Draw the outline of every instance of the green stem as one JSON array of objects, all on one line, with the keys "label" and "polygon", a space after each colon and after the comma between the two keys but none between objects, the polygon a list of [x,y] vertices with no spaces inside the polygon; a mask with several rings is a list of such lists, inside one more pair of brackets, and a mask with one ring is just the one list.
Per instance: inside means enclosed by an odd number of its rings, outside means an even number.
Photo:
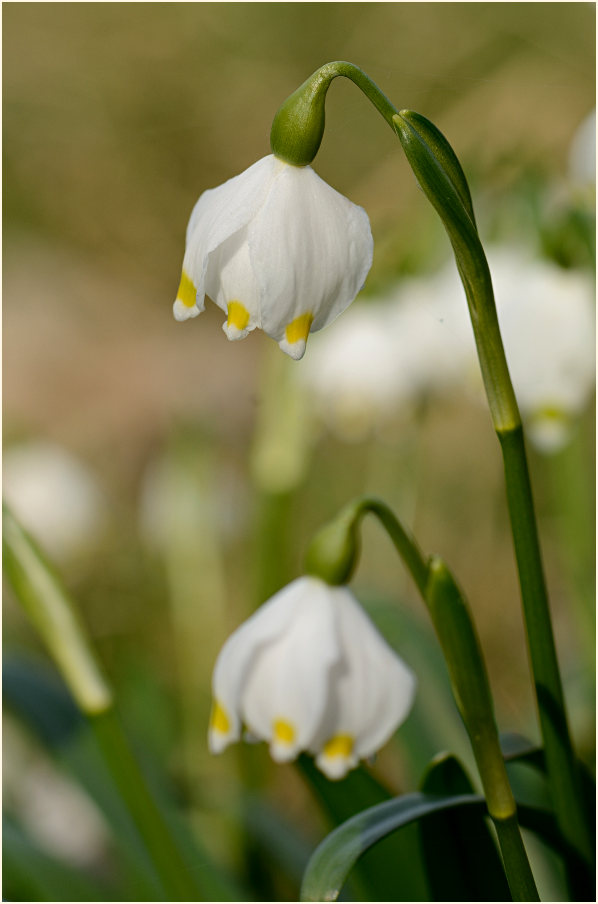
[{"label": "green stem", "polygon": [[571,743],[544,578],[522,428],[520,424],[516,429],[498,432],[503,455],[508,503],[519,575],[529,648],[544,743],[547,769],[555,813],[565,840],[580,852],[589,864],[593,855],[581,800],[581,790],[576,761]]},{"label": "green stem", "polygon": [[397,109],[368,75],[355,65],[346,61],[335,61],[324,65],[316,73],[318,79],[328,87],[332,80],[336,77],[345,77],[352,81],[364,94],[381,114],[394,132],[394,124],[393,117],[398,113]]},{"label": "green stem", "polygon": [[508,504],[518,570],[527,636],[546,757],[548,774],[556,817],[565,840],[591,862],[592,848],[583,813],[577,769],[569,733],[544,576],[520,416],[508,369],[497,317],[489,268],[476,228],[465,178],[453,150],[439,131],[421,115],[408,111],[402,111],[395,119],[397,134],[420,185],[439,214],[449,236],[467,299],[484,383],[494,427],[499,439],[503,455]]},{"label": "green stem", "polygon": [[496,830],[505,866],[509,863],[518,865],[515,873],[511,872],[511,877],[507,876],[511,893],[514,901],[536,901],[540,900],[529,864],[516,815],[512,815],[504,819],[494,818],[493,823]]},{"label": "green stem", "polygon": [[340,76],[348,78],[358,86],[382,115],[391,128],[395,129],[393,118],[397,113],[397,109],[370,78],[356,66],[346,61],[336,61],[325,64],[317,70],[291,95],[285,100],[275,115],[271,132],[271,146],[273,154],[294,166],[304,166],[310,164],[316,155],[323,137],[325,121],[325,102],[328,89],[333,79]]}]

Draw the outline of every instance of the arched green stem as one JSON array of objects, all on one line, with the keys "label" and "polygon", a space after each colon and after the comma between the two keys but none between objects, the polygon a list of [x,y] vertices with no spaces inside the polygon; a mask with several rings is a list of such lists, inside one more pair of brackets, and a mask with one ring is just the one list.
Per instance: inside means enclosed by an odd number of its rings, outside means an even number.
[{"label": "arched green stem", "polygon": [[362,519],[368,512],[375,515],[387,532],[427,607],[444,654],[455,699],[468,733],[483,785],[489,813],[495,824],[507,877],[513,898],[520,901],[539,900],[535,884],[517,821],[517,810],[502,757],[485,663],[468,605],[450,573],[440,558],[434,556],[426,560],[414,539],[384,502],[370,497],[362,497],[347,505],[336,519],[318,533],[309,548],[307,558],[307,571],[337,583],[347,580],[356,565],[359,554],[358,530]]},{"label": "arched green stem", "polygon": [[302,166],[310,164],[316,155],[323,136],[325,121],[325,102],[328,88],[335,77],[345,77],[354,82],[363,92],[381,114],[392,129],[395,130],[393,119],[398,111],[373,81],[358,67],[346,61],[335,61],[326,64],[313,73],[296,91],[285,100],[275,115],[271,132],[271,151],[278,157],[293,165]]}]

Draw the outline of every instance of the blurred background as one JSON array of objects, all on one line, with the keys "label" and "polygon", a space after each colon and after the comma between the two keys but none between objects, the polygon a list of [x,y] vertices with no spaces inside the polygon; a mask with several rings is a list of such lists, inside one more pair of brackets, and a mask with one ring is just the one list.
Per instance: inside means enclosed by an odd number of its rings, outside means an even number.
[{"label": "blurred background", "polygon": [[[429,117],[452,142],[470,182],[482,242],[518,250],[562,277],[566,299],[571,276],[593,298],[594,200],[595,7],[588,3],[219,3],[15,4],[3,6],[4,158],[4,490],[12,506],[52,559],[79,608],[116,694],[124,722],[191,834],[245,898],[295,900],[304,859],[330,827],[329,814],[304,771],[271,765],[263,745],[209,758],[205,743],[213,662],[228,633],[269,595],[298,574],[311,534],[353,496],[366,491],[382,495],[414,531],[422,548],[446,558],[472,604],[489,668],[500,729],[538,738],[506,509],[499,448],[468,363],[468,388],[391,396],[379,421],[365,393],[360,410],[339,411],[318,390],[317,364],[339,324],[311,339],[301,364],[285,359],[270,339],[257,330],[241,343],[229,343],[221,330],[222,313],[209,302],[202,317],[180,325],[172,317],[189,213],[201,192],[222,183],[268,153],[270,123],[280,103],[314,70],[331,59],[347,59],[364,69],[398,108],[411,108]],[[14,900],[69,900],[67,867],[91,880],[76,899],[137,899],[134,869],[127,873],[115,853],[119,841],[83,753],[67,750],[58,715],[41,729],[39,708],[52,712],[44,693],[64,694],[41,644],[8,592],[4,610],[5,685],[4,798],[10,829],[4,892]],[[352,84],[339,78],[328,94],[326,135],[314,166],[323,179],[369,212],[375,244],[374,264],[357,307],[362,310],[409,303],[409,286],[442,294],[437,277],[450,262],[447,236],[420,191],[391,131]],[[586,378],[563,438],[529,451],[558,644],[575,740],[581,755],[593,763],[594,377]],[[472,763],[431,630],[419,601],[380,529],[368,524],[354,588],[386,635],[420,677],[420,694],[412,716],[371,770],[394,791],[416,789],[425,763],[444,748]],[[22,866],[24,854],[47,870],[43,883]],[[594,344],[592,327],[582,326],[580,343]],[[339,353],[351,374],[353,357]]]}]

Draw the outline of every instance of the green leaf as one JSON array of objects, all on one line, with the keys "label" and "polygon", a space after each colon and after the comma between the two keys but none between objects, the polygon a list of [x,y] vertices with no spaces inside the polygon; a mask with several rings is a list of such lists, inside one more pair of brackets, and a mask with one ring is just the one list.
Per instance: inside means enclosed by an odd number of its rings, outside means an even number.
[{"label": "green leaf", "polygon": [[[510,901],[511,897],[499,854],[483,813],[457,808],[447,810],[423,820],[419,825],[423,854],[428,874],[432,901],[486,901],[491,900]],[[465,771],[457,759],[449,754],[440,754],[426,772],[421,787],[424,793],[442,795],[465,795],[474,793],[474,789]]]},{"label": "green leaf", "polygon": [[508,763],[513,762],[524,762],[534,766],[538,769],[545,771],[545,761],[543,749],[539,747],[531,741],[523,736],[516,733],[501,733],[500,738],[500,744],[504,760]]},{"label": "green leaf", "polygon": [[[387,801],[357,814],[328,835],[312,855],[304,877],[301,894],[301,901],[333,901],[337,899],[350,871],[360,857],[371,847],[391,833],[429,815],[453,808],[466,808],[483,815],[485,811],[485,800],[478,795],[433,795],[415,792]],[[396,892],[400,894],[404,875],[397,870],[394,879]],[[395,864],[389,861],[384,865],[387,872],[391,863],[395,873]],[[401,900],[396,894],[391,900]]]},{"label": "green leaf", "polygon": [[[401,840],[394,836],[383,839],[380,844],[365,853],[352,877],[352,889],[358,898],[371,901],[425,901],[430,898],[416,828],[407,828]],[[299,767],[333,826],[337,826],[364,810],[394,799],[391,792],[363,767],[352,771],[341,781],[332,782],[326,779],[306,755],[299,758]],[[396,875],[401,875],[401,885],[397,887]],[[388,869],[388,863],[393,863],[393,870]]]},{"label": "green leaf", "polygon": [[[558,829],[552,813],[548,812],[551,805],[550,791],[547,780],[544,750],[520,735],[509,734],[501,736],[501,745],[508,768],[510,780],[518,803],[519,819],[521,825],[533,831],[564,859],[570,895],[573,900],[595,900],[595,875],[593,867],[570,845],[566,843]],[[595,844],[595,808],[596,792],[595,781],[581,761],[577,761],[585,814],[594,848]]]}]

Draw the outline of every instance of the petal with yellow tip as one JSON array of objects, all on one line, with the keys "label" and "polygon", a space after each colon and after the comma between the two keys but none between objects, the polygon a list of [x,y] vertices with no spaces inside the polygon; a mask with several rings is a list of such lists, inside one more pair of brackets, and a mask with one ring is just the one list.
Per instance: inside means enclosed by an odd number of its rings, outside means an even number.
[{"label": "petal with yellow tip", "polygon": [[174,318],[180,321],[196,316],[201,312],[197,305],[197,291],[193,282],[187,272],[183,269],[179,286],[175,302],[173,308]]}]

